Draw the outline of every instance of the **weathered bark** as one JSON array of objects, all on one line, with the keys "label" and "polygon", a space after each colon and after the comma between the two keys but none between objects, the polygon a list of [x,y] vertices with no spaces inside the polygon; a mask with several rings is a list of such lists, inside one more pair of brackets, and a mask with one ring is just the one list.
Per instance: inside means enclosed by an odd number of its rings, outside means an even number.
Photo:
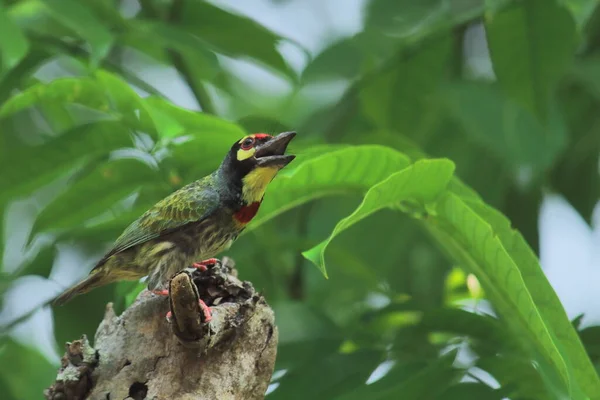
[{"label": "weathered bark", "polygon": [[[233,270],[226,265],[216,267],[205,272],[180,273],[170,283],[170,301],[144,291],[132,305],[120,316],[116,316],[110,303],[96,334],[93,350],[85,338],[67,345],[67,352],[55,383],[46,393],[47,398],[55,400],[161,399],[205,399],[209,400],[246,399],[262,399],[269,383],[276,357],[277,335],[273,313],[262,297],[257,294],[249,283],[238,281]],[[198,302],[198,296],[212,308],[212,320],[207,324]],[[173,314],[169,323],[164,316],[170,308]]]}]

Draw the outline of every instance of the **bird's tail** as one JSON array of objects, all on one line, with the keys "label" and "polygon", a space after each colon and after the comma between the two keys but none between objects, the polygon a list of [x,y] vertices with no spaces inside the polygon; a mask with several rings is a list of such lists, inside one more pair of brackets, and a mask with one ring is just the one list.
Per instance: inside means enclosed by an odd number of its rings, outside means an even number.
[{"label": "bird's tail", "polygon": [[65,291],[53,300],[52,304],[56,306],[65,304],[69,301],[74,297],[88,292],[94,289],[107,283],[106,281],[107,275],[101,268],[97,270],[93,270],[90,275],[80,282]]}]

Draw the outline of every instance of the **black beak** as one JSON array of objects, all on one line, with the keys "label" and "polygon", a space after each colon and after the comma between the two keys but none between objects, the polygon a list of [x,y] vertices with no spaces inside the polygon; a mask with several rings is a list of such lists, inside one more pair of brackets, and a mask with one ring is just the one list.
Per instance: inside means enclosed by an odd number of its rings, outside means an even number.
[{"label": "black beak", "polygon": [[257,165],[263,167],[274,166],[282,168],[289,164],[295,157],[295,155],[284,155],[288,145],[296,135],[296,132],[284,132],[274,137],[256,149],[255,157],[257,161]]}]

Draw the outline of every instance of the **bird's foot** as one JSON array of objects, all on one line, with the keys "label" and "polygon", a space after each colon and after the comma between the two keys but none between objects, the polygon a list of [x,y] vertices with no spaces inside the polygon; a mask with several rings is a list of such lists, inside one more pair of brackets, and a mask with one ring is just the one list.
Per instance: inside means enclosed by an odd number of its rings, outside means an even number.
[{"label": "bird's foot", "polygon": [[[199,299],[199,304],[202,310],[204,316],[204,320],[203,323],[208,323],[212,318],[212,312],[211,308],[206,305],[203,300]],[[171,323],[172,316],[172,312],[170,311],[166,314],[166,318],[169,323]]]},{"label": "bird's foot", "polygon": [[201,308],[204,315],[204,323],[209,323],[212,318],[212,312],[211,308],[206,305],[203,300],[199,299],[199,304]]},{"label": "bird's foot", "polygon": [[203,272],[207,270],[208,268],[216,265],[220,263],[221,263],[221,261],[215,258],[210,258],[197,263],[193,263],[192,267],[196,268]]}]

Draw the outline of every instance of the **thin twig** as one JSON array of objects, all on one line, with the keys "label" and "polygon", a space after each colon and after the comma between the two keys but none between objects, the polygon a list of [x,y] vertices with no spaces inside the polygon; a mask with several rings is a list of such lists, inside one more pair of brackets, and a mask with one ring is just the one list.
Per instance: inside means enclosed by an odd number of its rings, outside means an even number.
[{"label": "thin twig", "polygon": [[[294,268],[289,282],[289,293],[291,298],[297,300],[302,300],[305,294],[304,287],[303,271],[302,268],[305,260],[303,255],[298,251],[295,258]],[[312,210],[312,203],[303,205],[298,212],[299,219],[298,230],[299,237],[306,237],[308,230],[309,217]]]}]

